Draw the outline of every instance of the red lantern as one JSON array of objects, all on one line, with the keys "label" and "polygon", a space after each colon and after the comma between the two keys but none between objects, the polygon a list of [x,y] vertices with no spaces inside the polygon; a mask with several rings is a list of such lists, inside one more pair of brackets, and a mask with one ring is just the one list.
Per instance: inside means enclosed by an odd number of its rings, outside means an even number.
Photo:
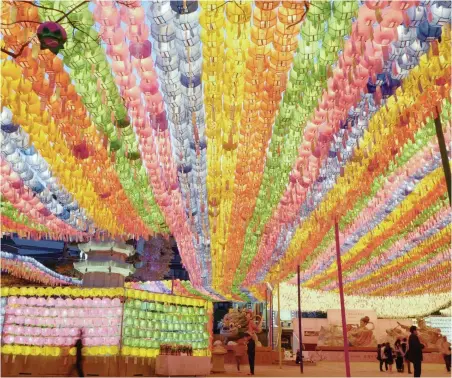
[{"label": "red lantern", "polygon": [[151,47],[151,42],[148,40],[146,40],[142,42],[131,42],[129,49],[131,56],[138,59],[143,59],[147,58],[151,55],[152,45]]},{"label": "red lantern", "polygon": [[67,39],[67,35],[65,30],[62,26],[57,23],[48,21],[43,23],[38,27],[37,34],[41,46],[41,50],[48,49],[55,54],[58,54],[59,50],[64,48],[64,45]]}]

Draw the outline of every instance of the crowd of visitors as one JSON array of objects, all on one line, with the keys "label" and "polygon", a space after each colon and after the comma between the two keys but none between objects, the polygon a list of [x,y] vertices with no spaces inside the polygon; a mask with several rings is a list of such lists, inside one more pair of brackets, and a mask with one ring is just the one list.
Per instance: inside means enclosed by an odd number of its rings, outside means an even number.
[{"label": "crowd of visitors", "polygon": [[[388,371],[392,374],[392,367],[395,361],[397,372],[402,373],[405,371],[405,365],[409,374],[411,374],[411,363],[413,366],[413,373],[414,377],[420,377],[423,358],[423,353],[424,345],[421,339],[419,338],[417,328],[415,325],[410,328],[410,334],[409,338],[397,339],[393,348],[389,342],[377,345],[377,359],[379,362],[380,371]],[[447,371],[451,372],[451,344],[448,342],[446,337],[443,338],[440,348],[443,355]]]}]

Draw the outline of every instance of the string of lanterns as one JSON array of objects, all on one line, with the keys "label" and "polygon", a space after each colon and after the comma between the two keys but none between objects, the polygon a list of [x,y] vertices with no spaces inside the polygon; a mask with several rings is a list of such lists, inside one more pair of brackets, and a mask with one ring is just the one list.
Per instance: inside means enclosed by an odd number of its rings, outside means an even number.
[{"label": "string of lanterns", "polygon": [[[377,299],[388,288],[394,297],[444,292],[448,273],[445,234],[450,230],[441,161],[433,119],[439,117],[446,132],[450,127],[450,3],[441,1],[279,1],[236,1],[223,4],[216,1],[160,1],[156,3],[95,1],[93,6],[74,0],[63,3],[43,0],[38,8],[29,3],[7,2],[1,16],[2,47],[15,53],[2,52],[2,132],[1,183],[3,233],[77,241],[115,237],[126,239],[172,233],[192,282],[176,282],[176,290],[185,295],[222,300],[262,300],[266,282],[275,283],[289,278],[301,264],[303,288],[329,292],[337,289],[333,222],[340,224],[345,291]],[[91,354],[117,345],[92,345]],[[40,349],[32,353],[68,353],[60,349]],[[396,270],[407,287],[397,290]],[[148,351],[128,350],[128,355],[140,355]],[[168,292],[168,283],[162,283],[161,291]]]}]

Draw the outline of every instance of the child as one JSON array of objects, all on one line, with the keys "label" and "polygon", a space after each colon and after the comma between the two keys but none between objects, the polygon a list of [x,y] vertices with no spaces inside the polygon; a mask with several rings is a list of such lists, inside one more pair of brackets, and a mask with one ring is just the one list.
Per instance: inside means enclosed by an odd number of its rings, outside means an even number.
[{"label": "child", "polygon": [[240,373],[240,364],[243,356],[245,356],[247,348],[246,345],[246,341],[244,338],[240,338],[237,342],[237,344],[235,347],[235,355],[237,367],[237,369]]},{"label": "child", "polygon": [[391,343],[386,343],[386,345],[384,351],[386,358],[386,363],[389,368],[389,373],[393,374],[392,373],[392,367],[394,360],[394,351],[390,344]]}]

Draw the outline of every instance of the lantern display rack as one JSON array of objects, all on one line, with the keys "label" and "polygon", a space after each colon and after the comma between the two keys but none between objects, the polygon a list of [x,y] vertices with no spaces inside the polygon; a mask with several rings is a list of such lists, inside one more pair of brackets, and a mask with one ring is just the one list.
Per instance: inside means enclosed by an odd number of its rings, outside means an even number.
[{"label": "lantern display rack", "polygon": [[162,345],[170,344],[176,347],[190,343],[195,350],[208,348],[209,333],[207,331],[208,318],[205,308],[198,307],[150,302],[128,299],[125,304],[123,327],[123,342],[125,346],[133,347],[159,349]]},{"label": "lantern display rack", "polygon": [[[21,287],[23,288],[1,288],[1,300],[2,354],[9,355],[38,356],[74,356],[76,351],[74,345],[78,338],[82,337],[84,356],[113,356],[117,355],[153,358],[160,354],[161,345],[171,345],[173,350],[183,352],[189,348],[195,356],[204,356],[209,354],[210,336],[207,327],[209,323],[208,310],[212,307],[210,302],[198,299],[120,288],[95,289],[91,288],[45,288]],[[136,297],[152,299],[148,301],[136,299]]]}]

